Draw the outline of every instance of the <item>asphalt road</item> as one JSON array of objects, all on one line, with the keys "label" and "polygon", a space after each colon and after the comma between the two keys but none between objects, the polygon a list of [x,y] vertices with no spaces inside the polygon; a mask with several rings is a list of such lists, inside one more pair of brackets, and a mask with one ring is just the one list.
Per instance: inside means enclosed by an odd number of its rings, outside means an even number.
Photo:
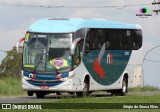
[{"label": "asphalt road", "polygon": [[[14,96],[0,97],[0,103],[35,103],[46,102],[55,101],[65,98],[77,97],[75,95],[71,95],[67,94],[59,96],[52,94],[48,95],[46,95],[45,98],[38,98],[34,95],[35,96]],[[104,94],[93,94],[91,95],[96,97],[94,98],[98,98],[109,97],[112,95],[105,93],[106,94],[102,93]]]},{"label": "asphalt road", "polygon": [[[36,103],[45,102],[56,101],[64,98],[77,97],[73,95],[72,96],[70,95],[64,94],[66,95],[59,96],[52,94],[54,95],[50,94],[52,95],[46,95],[45,98],[38,99],[35,95],[33,96],[16,96],[4,97],[0,97],[0,103]],[[153,95],[160,95],[160,91],[154,91],[152,92],[136,92],[128,93],[128,94],[143,95],[143,96],[146,95],[146,96]],[[111,98],[111,95],[107,93],[102,93],[100,94],[94,93],[91,95],[96,97],[94,98],[105,98],[103,97],[107,98]]]},{"label": "asphalt road", "polygon": [[38,103],[43,102],[54,101],[58,100],[58,97],[48,96],[44,97],[46,98],[39,99],[35,96],[13,96],[9,97],[4,97],[0,98],[0,103]]}]

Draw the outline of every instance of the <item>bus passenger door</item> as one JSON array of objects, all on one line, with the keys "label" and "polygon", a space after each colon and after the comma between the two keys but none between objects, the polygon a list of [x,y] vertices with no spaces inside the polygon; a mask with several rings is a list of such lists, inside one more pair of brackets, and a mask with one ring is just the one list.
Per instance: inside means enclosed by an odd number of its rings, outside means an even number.
[{"label": "bus passenger door", "polygon": [[140,86],[141,85],[142,77],[142,67],[140,66],[141,67],[137,67],[135,70],[135,86]]}]

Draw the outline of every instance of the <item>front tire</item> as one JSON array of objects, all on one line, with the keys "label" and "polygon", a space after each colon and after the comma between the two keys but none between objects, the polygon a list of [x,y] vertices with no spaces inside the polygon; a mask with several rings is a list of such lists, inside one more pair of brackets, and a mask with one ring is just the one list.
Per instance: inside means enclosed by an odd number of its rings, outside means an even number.
[{"label": "front tire", "polygon": [[45,96],[46,95],[42,92],[36,92],[37,99],[38,98],[44,98]]},{"label": "front tire", "polygon": [[56,92],[56,96],[57,95],[59,96],[63,94],[60,92]]},{"label": "front tire", "polygon": [[33,96],[34,92],[32,91],[27,91],[27,95],[29,96]]},{"label": "front tire", "polygon": [[80,97],[84,97],[89,96],[89,83],[85,78],[83,85],[83,91],[81,92],[76,92],[77,96]]}]

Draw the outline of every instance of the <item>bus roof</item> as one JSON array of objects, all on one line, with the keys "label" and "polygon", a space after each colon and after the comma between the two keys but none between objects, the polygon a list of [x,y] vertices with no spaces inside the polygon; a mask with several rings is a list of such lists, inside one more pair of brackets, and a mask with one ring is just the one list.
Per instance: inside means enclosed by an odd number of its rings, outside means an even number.
[{"label": "bus roof", "polygon": [[74,18],[44,18],[46,19],[41,19],[31,25],[28,30],[30,32],[53,33],[65,33],[74,32],[78,30],[78,29],[85,28],[105,28],[122,29],[141,29],[141,26],[137,24],[126,24],[118,22],[111,21],[102,19],[90,19]]}]

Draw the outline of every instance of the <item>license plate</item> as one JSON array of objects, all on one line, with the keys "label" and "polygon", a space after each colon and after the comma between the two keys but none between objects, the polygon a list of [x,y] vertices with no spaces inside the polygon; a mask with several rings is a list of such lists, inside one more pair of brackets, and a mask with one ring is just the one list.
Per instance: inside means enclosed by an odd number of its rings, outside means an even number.
[{"label": "license plate", "polygon": [[49,89],[49,86],[40,86],[41,89]]}]

